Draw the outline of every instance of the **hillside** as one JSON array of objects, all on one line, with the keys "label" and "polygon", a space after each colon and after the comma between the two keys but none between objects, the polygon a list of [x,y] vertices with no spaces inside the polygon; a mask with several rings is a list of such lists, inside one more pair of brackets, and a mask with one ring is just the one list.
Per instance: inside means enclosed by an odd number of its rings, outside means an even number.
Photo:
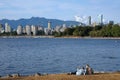
[{"label": "hillside", "polygon": [[7,22],[11,27],[16,29],[18,25],[23,25],[21,26],[30,25],[39,25],[45,27],[47,27],[48,24],[47,24],[49,20],[51,23],[53,24],[51,24],[53,28],[58,25],[61,25],[66,24],[68,26],[74,25],[78,25],[81,23],[74,21],[66,21],[55,19],[49,19],[41,17],[42,18],[38,17],[32,17],[29,19],[24,19],[24,18],[17,20],[12,20],[4,19],[0,20],[0,23],[5,24]]}]

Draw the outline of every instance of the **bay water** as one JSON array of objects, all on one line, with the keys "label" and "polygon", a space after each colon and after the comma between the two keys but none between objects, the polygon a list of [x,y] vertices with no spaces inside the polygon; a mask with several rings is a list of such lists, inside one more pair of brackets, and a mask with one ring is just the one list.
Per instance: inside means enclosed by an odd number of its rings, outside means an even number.
[{"label": "bay water", "polygon": [[119,71],[120,69],[120,40],[118,39],[87,39],[75,38],[77,39],[67,38],[0,38],[0,75],[4,75],[11,74],[19,73],[23,75],[28,75],[37,73],[49,73],[47,74],[56,73],[65,73],[75,71],[77,66],[84,66],[87,64],[88,64],[96,71]]}]

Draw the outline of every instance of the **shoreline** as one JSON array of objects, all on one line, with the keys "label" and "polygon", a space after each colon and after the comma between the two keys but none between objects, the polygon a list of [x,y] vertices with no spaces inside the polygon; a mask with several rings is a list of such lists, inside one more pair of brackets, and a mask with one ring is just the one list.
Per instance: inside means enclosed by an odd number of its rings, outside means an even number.
[{"label": "shoreline", "polygon": [[85,37],[73,36],[64,36],[60,37],[48,36],[0,36],[0,38],[59,38],[57,39],[62,38],[68,39],[66,38],[71,39],[69,38],[74,39],[120,39],[120,37],[91,37],[87,36],[89,37]]},{"label": "shoreline", "polygon": [[54,36],[0,36],[0,38],[54,38]]},{"label": "shoreline", "polygon": [[119,80],[120,78],[120,71],[116,72],[95,72],[94,74],[90,75],[82,75],[78,76],[74,75],[71,75],[67,73],[52,74],[41,74],[37,73],[33,75],[30,75],[22,76],[18,74],[9,75],[2,77],[0,77],[0,80],[82,80],[80,79],[85,80]]},{"label": "shoreline", "polygon": [[[46,75],[50,75],[63,74],[74,75],[76,74],[71,74],[71,72],[59,73],[41,73],[35,72],[37,73],[27,74],[22,74],[16,73],[3,75],[1,76],[0,74],[0,78],[11,77],[18,76],[16,77],[20,76],[22,77],[26,76],[30,76],[41,75],[42,76]],[[115,73],[120,73],[120,71],[95,71],[93,72],[95,73],[90,75],[99,74],[103,74],[110,73],[108,74]]]}]

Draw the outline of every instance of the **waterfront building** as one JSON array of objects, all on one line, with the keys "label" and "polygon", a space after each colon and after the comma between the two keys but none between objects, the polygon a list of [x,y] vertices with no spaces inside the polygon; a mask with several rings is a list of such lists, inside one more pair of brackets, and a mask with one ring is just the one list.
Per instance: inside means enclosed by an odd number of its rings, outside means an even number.
[{"label": "waterfront building", "polygon": [[12,31],[11,26],[7,23],[5,23],[5,32],[11,32]]},{"label": "waterfront building", "polygon": [[51,23],[52,22],[48,21],[48,28],[46,28],[44,29],[45,35],[51,35],[52,33]]},{"label": "waterfront building", "polygon": [[33,25],[31,25],[31,31],[32,33],[35,26]]},{"label": "waterfront building", "polygon": [[56,32],[60,32],[61,26],[56,26],[55,29]]},{"label": "waterfront building", "polygon": [[44,28],[40,26],[38,26],[38,31],[44,31]]},{"label": "waterfront building", "polygon": [[20,24],[17,28],[17,34],[20,35],[23,33],[23,29],[21,25]]},{"label": "waterfront building", "polygon": [[51,23],[52,22],[48,21],[48,29],[51,30]]},{"label": "waterfront building", "polygon": [[66,27],[66,24],[63,24],[63,27]]},{"label": "waterfront building", "polygon": [[45,33],[44,32],[44,28],[43,27],[39,25],[38,27],[37,25],[37,35],[44,35]]},{"label": "waterfront building", "polygon": [[49,28],[44,28],[45,35],[48,35],[49,30],[47,29]]},{"label": "waterfront building", "polygon": [[67,30],[66,24],[63,24],[63,26],[56,26],[54,30],[54,31],[59,32],[64,32],[65,30],[66,28]]},{"label": "waterfront building", "polygon": [[0,33],[3,33],[4,32],[4,28],[2,24],[0,24]]},{"label": "waterfront building", "polygon": [[52,34],[52,30],[47,28],[44,28],[45,35],[51,35]]},{"label": "waterfront building", "polygon": [[63,25],[60,30],[60,32],[64,32],[65,30],[66,29],[67,29],[66,25]]},{"label": "waterfront building", "polygon": [[26,25],[26,34],[30,36],[31,34],[31,26],[30,25]]},{"label": "waterfront building", "polygon": [[37,26],[32,25],[31,28],[31,30],[34,36],[37,35],[38,30]]},{"label": "waterfront building", "polygon": [[25,35],[26,32],[26,28],[24,26],[22,30]]}]

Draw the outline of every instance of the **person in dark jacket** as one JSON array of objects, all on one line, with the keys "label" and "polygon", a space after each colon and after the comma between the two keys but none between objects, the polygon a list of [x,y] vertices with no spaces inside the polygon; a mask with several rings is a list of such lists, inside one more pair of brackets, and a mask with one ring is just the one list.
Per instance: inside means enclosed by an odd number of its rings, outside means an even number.
[{"label": "person in dark jacket", "polygon": [[94,73],[93,69],[87,64],[86,67],[85,71],[85,75],[90,75]]}]

